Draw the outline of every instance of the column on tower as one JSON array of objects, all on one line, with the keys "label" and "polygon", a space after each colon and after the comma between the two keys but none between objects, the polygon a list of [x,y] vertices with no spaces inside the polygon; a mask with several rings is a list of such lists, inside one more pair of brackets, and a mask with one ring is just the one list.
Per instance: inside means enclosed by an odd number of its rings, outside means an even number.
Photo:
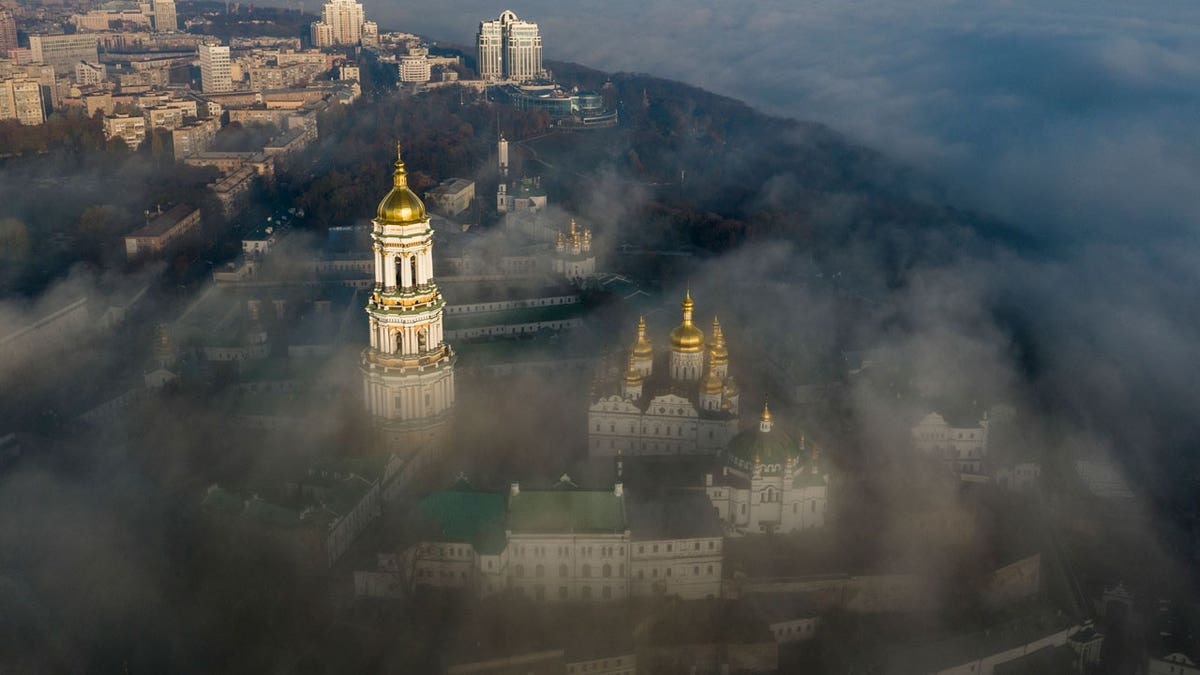
[{"label": "column on tower", "polygon": [[[395,290],[396,285],[395,264],[389,257],[382,260],[384,271],[384,282],[385,290],[390,292]],[[385,253],[381,252],[381,257],[385,256]]]},{"label": "column on tower", "polygon": [[401,273],[401,284],[402,289],[407,290],[411,289],[413,285],[412,274],[412,269],[410,259],[406,256],[402,257],[398,257],[398,263]]}]

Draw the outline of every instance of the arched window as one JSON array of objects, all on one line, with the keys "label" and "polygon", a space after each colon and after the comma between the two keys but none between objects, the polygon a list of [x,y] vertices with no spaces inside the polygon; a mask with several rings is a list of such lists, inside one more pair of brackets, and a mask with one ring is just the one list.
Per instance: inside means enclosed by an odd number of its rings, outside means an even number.
[{"label": "arched window", "polygon": [[562,579],[569,575],[569,569],[566,564],[562,564],[559,568],[559,575]]},{"label": "arched window", "polygon": [[544,566],[539,563],[535,568],[535,577],[539,578],[543,578],[545,573]]},{"label": "arched window", "polygon": [[403,259],[399,256],[395,257],[393,262],[394,270],[394,278],[396,286],[400,286],[402,282]]},{"label": "arched window", "polygon": [[589,564],[583,564],[581,567],[581,576],[584,578],[590,578],[591,569]]},{"label": "arched window", "polygon": [[608,578],[612,576],[612,569],[611,565],[606,563],[602,568],[602,577]]},{"label": "arched window", "polygon": [[416,254],[410,258],[411,272],[411,277],[412,285],[414,286],[418,285],[418,260]]},{"label": "arched window", "polygon": [[524,569],[523,565],[517,564],[515,570],[515,576],[518,578],[524,578]]}]

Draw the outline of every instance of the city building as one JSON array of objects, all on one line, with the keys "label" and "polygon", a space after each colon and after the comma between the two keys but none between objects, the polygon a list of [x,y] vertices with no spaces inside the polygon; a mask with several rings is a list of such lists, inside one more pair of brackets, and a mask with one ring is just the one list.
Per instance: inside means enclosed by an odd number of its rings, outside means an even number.
[{"label": "city building", "polygon": [[942,460],[953,470],[961,474],[980,474],[988,449],[988,434],[989,424],[986,412],[978,423],[951,426],[942,414],[931,412],[923,417],[912,429],[911,435],[913,446],[916,451]]},{"label": "city building", "polygon": [[475,196],[475,182],[460,178],[450,178],[443,181],[437,186],[426,192],[426,199],[437,212],[450,217],[456,216],[469,208]]},{"label": "city building", "polygon": [[173,155],[176,160],[181,160],[198,153],[204,152],[212,143],[220,129],[219,118],[210,117],[185,124],[172,130],[172,137]]},{"label": "city building", "polygon": [[[364,13],[363,6],[354,0],[332,0],[323,6],[321,21],[313,23],[311,30],[311,35],[314,46],[321,47],[348,45],[359,45],[362,41],[364,25]],[[374,40],[378,41],[378,28],[373,26]]]},{"label": "city building", "polygon": [[0,7],[0,58],[8,58],[8,54],[10,50],[16,50],[18,47],[16,22],[12,11],[6,8]]},{"label": "city building", "polygon": [[393,188],[379,204],[371,233],[374,266],[374,289],[366,309],[369,320],[369,346],[362,354],[365,401],[377,431],[388,446],[416,453],[436,449],[449,430],[455,404],[454,353],[443,336],[444,300],[433,276],[433,231],[424,205],[407,185],[407,170],[398,150]]},{"label": "city building", "polygon": [[595,255],[591,249],[591,229],[578,229],[575,220],[571,219],[568,232],[559,231],[556,238],[555,253],[553,263],[554,272],[563,276],[567,279],[577,282],[595,275],[596,271],[596,264]]},{"label": "city building", "polygon": [[362,25],[361,42],[362,46],[379,46],[379,31],[377,23],[373,21],[364,21]]},{"label": "city building", "polygon": [[216,93],[229,92],[233,90],[233,86],[231,74],[230,49],[228,46],[208,44],[202,44],[197,47],[198,51],[201,73],[201,88],[204,93]]},{"label": "city building", "polygon": [[729,356],[720,324],[714,316],[712,342],[706,346],[704,333],[693,323],[694,303],[688,293],[682,303],[683,321],[670,333],[670,351],[657,357],[647,334],[644,318],[639,321],[636,339],[629,353],[627,366],[618,377],[602,377],[595,388],[603,393],[590,405],[588,419],[588,445],[591,456],[610,456],[621,452],[628,456],[655,455],[715,455],[728,445],[738,431],[739,390],[729,373]]},{"label": "city building", "polygon": [[131,260],[147,256],[152,256],[163,252],[171,242],[198,230],[201,222],[201,214],[199,209],[180,204],[164,213],[158,213],[143,227],[129,234],[124,237],[127,258]]},{"label": "city building", "polygon": [[25,125],[41,125],[45,120],[45,115],[41,87],[38,82],[21,75],[0,80],[0,120],[7,119],[14,119]]},{"label": "city building", "polygon": [[31,57],[34,63],[53,66],[56,74],[60,75],[73,74],[76,63],[80,61],[99,62],[98,39],[96,34],[79,33],[68,35],[29,35]]},{"label": "city building", "polygon": [[360,67],[356,65],[347,65],[338,66],[338,79],[341,80],[358,81],[361,79],[360,74]]},{"label": "city building", "polygon": [[178,24],[176,8],[174,0],[153,0],[152,5],[154,30],[158,32],[174,32],[178,30]]},{"label": "city building", "polygon": [[102,64],[93,62],[81,61],[75,65],[75,80],[78,85],[98,85],[106,79],[106,67]]},{"label": "city building", "polygon": [[331,26],[322,21],[317,21],[310,24],[310,39],[313,46],[317,48],[325,48],[333,46],[333,35]]},{"label": "city building", "polygon": [[136,150],[146,138],[147,125],[145,117],[138,115],[128,115],[118,114],[116,115],[106,115],[103,121],[103,126],[106,140],[112,140],[116,138],[122,139],[130,150]]},{"label": "city building", "polygon": [[720,471],[705,475],[705,490],[726,526],[736,533],[786,533],[824,526],[827,507],[827,475],[821,467],[816,447],[801,436],[799,442],[781,429],[776,429],[769,409],[765,404],[757,428],[743,430],[734,437],[722,454]]},{"label": "city building", "polygon": [[482,79],[495,81],[504,79],[519,82],[546,78],[542,60],[542,45],[538,24],[520,20],[511,10],[505,10],[498,19],[481,22],[477,38],[477,61],[479,74]]},{"label": "city building", "polygon": [[151,129],[159,128],[173,130],[183,126],[188,116],[186,108],[166,105],[144,108],[144,115]]},{"label": "city building", "polygon": [[406,83],[421,83],[428,82],[432,76],[431,64],[427,56],[426,50],[421,49],[400,58],[398,64],[399,81]]},{"label": "city building", "polygon": [[136,2],[125,2],[119,0],[105,3],[98,8],[82,14],[74,14],[71,19],[78,31],[87,31],[134,30],[141,31],[149,29],[151,24],[151,17],[148,12],[148,7]]}]

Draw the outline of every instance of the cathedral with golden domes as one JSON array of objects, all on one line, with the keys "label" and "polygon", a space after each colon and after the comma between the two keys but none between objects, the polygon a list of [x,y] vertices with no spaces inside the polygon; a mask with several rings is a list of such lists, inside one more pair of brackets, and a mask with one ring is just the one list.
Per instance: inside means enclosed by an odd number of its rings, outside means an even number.
[{"label": "cathedral with golden domes", "polygon": [[647,332],[644,318],[639,320],[636,339],[631,348],[623,375],[597,385],[602,394],[589,407],[589,454],[594,457],[612,456],[621,453],[626,456],[679,455],[714,455],[726,447],[737,433],[739,426],[738,389],[729,373],[729,356],[720,322],[713,318],[711,339],[706,341],[704,333],[694,322],[694,304],[689,291],[682,304],[682,321],[669,335],[670,348],[666,353],[656,354]]},{"label": "cathedral with golden domes", "polygon": [[433,231],[423,203],[408,187],[407,172],[398,147],[392,189],[379,204],[371,233],[375,283],[366,310],[369,320],[369,344],[361,358],[365,401],[376,431],[387,449],[419,462],[426,456],[421,450],[442,446],[450,429],[455,402],[454,353],[443,337],[443,314],[445,302],[433,276]]}]

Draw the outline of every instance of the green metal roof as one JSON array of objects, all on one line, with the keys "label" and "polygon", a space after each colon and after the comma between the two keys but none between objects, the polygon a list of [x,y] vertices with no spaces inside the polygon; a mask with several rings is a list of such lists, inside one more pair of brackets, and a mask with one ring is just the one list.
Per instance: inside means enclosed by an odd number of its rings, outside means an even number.
[{"label": "green metal roof", "polygon": [[735,459],[740,466],[753,466],[756,458],[764,465],[784,465],[789,458],[794,461],[799,458],[800,450],[798,443],[788,434],[781,429],[775,427],[767,433],[756,427],[744,430],[735,436],[728,445],[727,452],[728,457]]},{"label": "green metal roof", "polygon": [[608,491],[557,490],[553,491],[523,491],[509,498],[509,529],[515,532],[594,532],[598,533],[623,532],[627,529],[624,499]]},{"label": "green metal roof", "polygon": [[446,540],[470,543],[481,554],[493,555],[501,552],[505,545],[505,499],[500,493],[493,493],[455,490],[432,493],[420,501],[418,508],[420,514],[435,526]]}]

